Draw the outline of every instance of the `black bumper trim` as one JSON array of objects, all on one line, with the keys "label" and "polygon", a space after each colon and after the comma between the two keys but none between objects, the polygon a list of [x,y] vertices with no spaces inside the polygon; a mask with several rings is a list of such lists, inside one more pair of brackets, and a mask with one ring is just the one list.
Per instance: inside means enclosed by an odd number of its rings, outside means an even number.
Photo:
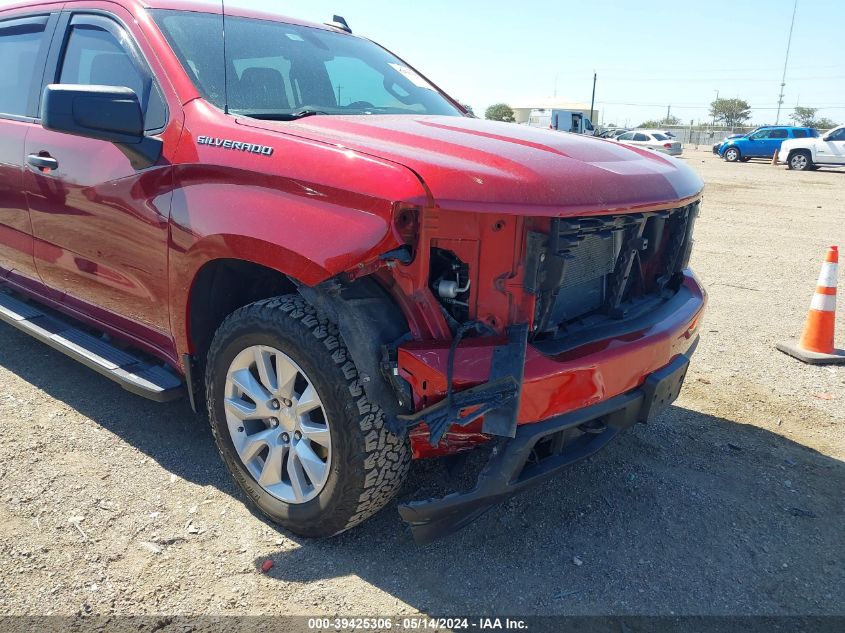
[{"label": "black bumper trim", "polygon": [[[500,502],[517,493],[546,481],[560,471],[598,452],[623,431],[637,422],[646,422],[660,412],[678,396],[694,346],[685,354],[681,354],[666,366],[650,375],[642,387],[591,406],[535,423],[518,426],[515,438],[499,438],[489,459],[479,475],[475,487],[469,491],[450,494],[442,498],[400,504],[399,511],[403,520],[409,524],[416,543],[427,543],[463,528]],[[539,441],[559,433],[553,453],[539,460],[531,460]],[[598,422],[599,426],[583,433],[576,428],[591,422]]]}]

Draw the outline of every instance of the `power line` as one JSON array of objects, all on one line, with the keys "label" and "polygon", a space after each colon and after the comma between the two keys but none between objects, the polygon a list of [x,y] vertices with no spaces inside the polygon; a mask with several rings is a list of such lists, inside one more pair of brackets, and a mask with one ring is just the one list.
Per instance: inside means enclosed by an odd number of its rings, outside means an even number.
[{"label": "power line", "polygon": [[[750,72],[781,71],[783,67],[715,67],[709,68],[695,66],[695,72],[716,72],[720,73],[727,72]],[[609,72],[638,73],[653,73],[653,68],[645,69],[641,67],[632,68],[618,67],[597,67],[602,73]],[[821,69],[828,69],[832,68],[837,69],[845,68],[845,64],[839,63],[838,64],[822,65],[792,66],[792,70]],[[690,73],[690,67],[683,67],[681,68],[661,68],[661,71],[684,73]]]},{"label": "power line", "polygon": [[[620,102],[598,101],[598,105],[612,105],[623,106],[646,107],[664,108],[668,105],[665,103],[640,103]],[[710,104],[699,105],[685,104],[679,105],[672,103],[671,108],[692,109],[700,109],[709,108]],[[816,110],[822,110],[845,109],[845,104],[839,104],[837,105],[824,105],[816,106]],[[749,106],[751,110],[776,110],[776,107],[760,106]],[[790,110],[795,108],[784,108]]]}]

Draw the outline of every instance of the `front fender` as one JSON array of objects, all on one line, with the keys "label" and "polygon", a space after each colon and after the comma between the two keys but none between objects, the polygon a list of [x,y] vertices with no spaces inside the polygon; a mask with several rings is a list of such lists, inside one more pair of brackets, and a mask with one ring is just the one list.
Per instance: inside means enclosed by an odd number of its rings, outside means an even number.
[{"label": "front fender", "polygon": [[[208,167],[177,167],[177,182],[172,201],[169,269],[171,326],[178,350],[187,351],[187,317],[190,291],[197,274],[208,262],[219,259],[243,260],[276,270],[308,286],[313,286],[401,245],[393,226],[393,205],[391,201],[345,192],[332,196],[309,196],[310,186],[242,171],[233,185],[232,179],[208,178]],[[203,183],[191,183],[194,170],[203,170]]]}]

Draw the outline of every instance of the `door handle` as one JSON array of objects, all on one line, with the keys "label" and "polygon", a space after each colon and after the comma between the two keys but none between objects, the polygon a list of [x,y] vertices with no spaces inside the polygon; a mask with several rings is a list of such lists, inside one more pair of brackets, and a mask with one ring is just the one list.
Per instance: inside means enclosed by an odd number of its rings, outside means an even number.
[{"label": "door handle", "polygon": [[57,169],[59,165],[57,160],[49,156],[50,155],[45,156],[37,154],[30,154],[27,158],[28,164],[37,168],[43,171],[51,171]]}]

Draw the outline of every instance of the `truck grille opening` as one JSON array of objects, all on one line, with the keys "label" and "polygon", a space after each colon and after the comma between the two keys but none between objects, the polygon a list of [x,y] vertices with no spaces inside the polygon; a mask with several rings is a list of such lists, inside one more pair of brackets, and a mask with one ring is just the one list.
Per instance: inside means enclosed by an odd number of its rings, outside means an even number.
[{"label": "truck grille opening", "polygon": [[559,339],[578,331],[614,320],[623,320],[655,308],[674,294],[680,286],[683,270],[688,263],[694,222],[698,211],[698,202],[681,208],[655,212],[552,219],[548,233],[530,231],[527,236],[525,288],[537,296],[532,340]]}]

